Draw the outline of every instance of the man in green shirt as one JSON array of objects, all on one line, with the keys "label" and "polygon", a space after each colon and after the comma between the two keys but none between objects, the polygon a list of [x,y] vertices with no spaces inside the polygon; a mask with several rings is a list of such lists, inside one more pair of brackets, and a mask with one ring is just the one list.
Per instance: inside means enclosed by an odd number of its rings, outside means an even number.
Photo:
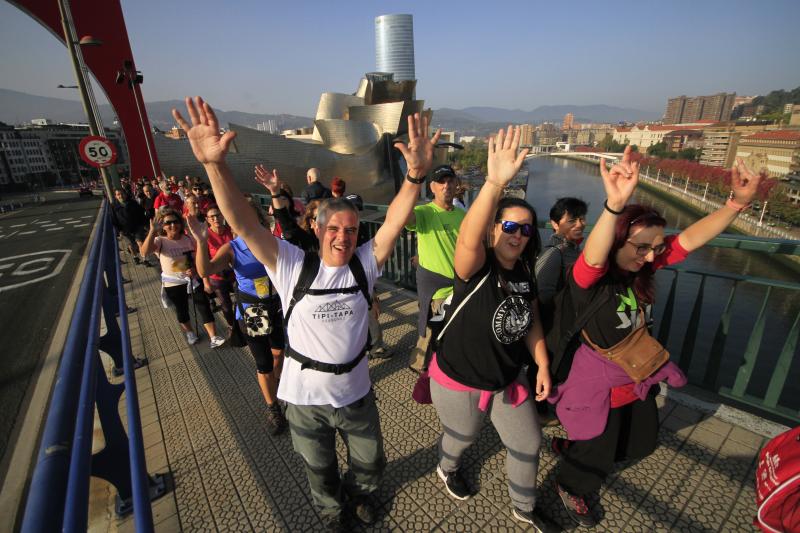
[{"label": "man in green shirt", "polygon": [[406,225],[407,230],[417,232],[417,245],[418,263],[416,276],[419,307],[418,333],[419,337],[417,345],[410,355],[409,368],[420,373],[427,365],[426,354],[432,334],[427,324],[430,317],[439,313],[444,302],[453,292],[454,269],[453,265],[456,242],[460,226],[465,214],[462,209],[454,207],[453,201],[459,181],[452,167],[443,165],[436,168],[431,175],[430,187],[434,197],[433,201],[424,205],[416,206]]}]

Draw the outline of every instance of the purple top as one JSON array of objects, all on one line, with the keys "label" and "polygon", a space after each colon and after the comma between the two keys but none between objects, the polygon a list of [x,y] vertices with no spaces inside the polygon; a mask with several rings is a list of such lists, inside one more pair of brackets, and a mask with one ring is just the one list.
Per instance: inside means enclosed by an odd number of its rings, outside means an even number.
[{"label": "purple top", "polygon": [[[566,381],[553,390],[548,398],[548,402],[555,404],[558,417],[566,431],[570,440],[589,440],[601,434],[605,428],[610,407],[610,388],[634,382],[621,367],[608,360],[585,344],[581,344],[575,354],[570,372]],[[633,391],[641,400],[645,399],[651,386],[665,380],[673,387],[683,387],[687,382],[687,378],[678,366],[671,362],[667,362],[655,373],[635,386]]]}]

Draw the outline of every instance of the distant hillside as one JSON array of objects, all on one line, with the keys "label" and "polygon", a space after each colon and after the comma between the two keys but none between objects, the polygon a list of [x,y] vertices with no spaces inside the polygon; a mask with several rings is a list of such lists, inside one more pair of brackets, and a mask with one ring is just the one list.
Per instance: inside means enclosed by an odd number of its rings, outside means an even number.
[{"label": "distant hillside", "polygon": [[[57,123],[86,122],[86,117],[80,101],[39,96],[0,88],[0,121],[9,124],[21,124],[28,123],[35,118],[48,118]],[[279,129],[289,129],[310,126],[313,122],[312,118],[282,114],[278,115],[245,113],[245,112],[216,110],[221,124],[226,127],[229,122],[255,127],[256,124],[274,119]],[[171,114],[171,108],[183,109],[183,101],[178,100],[145,103],[151,125],[163,130],[170,129],[174,124]],[[100,106],[100,114],[105,125],[111,125],[115,117],[112,109],[108,104]]]},{"label": "distant hillside", "polygon": [[510,110],[492,107],[470,107],[461,111],[487,122],[522,123],[561,122],[565,114],[573,113],[576,122],[615,123],[623,121],[628,122],[660,120],[661,116],[659,113],[604,105],[547,105],[537,107],[531,111],[515,110]]},{"label": "distant hillside", "polygon": [[752,103],[754,105],[765,105],[766,108],[765,113],[783,112],[783,109],[786,104],[800,104],[800,86],[790,91],[780,90],[772,91],[764,96],[759,96],[754,99]]}]

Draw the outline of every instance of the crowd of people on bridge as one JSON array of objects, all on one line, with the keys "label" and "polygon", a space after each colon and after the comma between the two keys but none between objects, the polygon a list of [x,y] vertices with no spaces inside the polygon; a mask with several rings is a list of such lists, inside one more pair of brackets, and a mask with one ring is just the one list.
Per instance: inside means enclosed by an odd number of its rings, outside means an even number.
[{"label": "crowd of people on bridge", "polygon": [[[212,108],[200,98],[186,100],[187,117],[173,111],[209,181],[194,178],[141,181],[116,190],[112,219],[136,263],[147,264],[146,255],[155,254],[161,267],[163,300],[173,308],[188,343],[196,343],[201,322],[213,349],[227,343],[248,347],[255,361],[257,382],[267,407],[266,429],[275,436],[288,428],[295,451],[303,458],[312,499],[328,531],[342,531],[346,511],[367,525],[377,520],[374,497],[386,465],[380,419],[367,359],[392,355],[382,344],[375,285],[403,230],[416,233],[416,277],[419,306],[418,343],[407,356],[409,369],[418,375],[412,395],[420,403],[432,403],[441,424],[436,472],[449,496],[463,501],[476,493],[464,473],[463,455],[480,437],[487,415],[505,448],[509,498],[514,517],[540,531],[561,530],[539,503],[536,492],[555,489],[569,517],[579,526],[593,527],[598,519],[587,503],[619,461],[644,459],[656,448],[659,421],[655,399],[661,382],[681,387],[687,379],[651,334],[655,271],[678,262],[722,232],[753,201],[760,178],[738,160],[732,170],[732,192],[727,204],[675,235],[665,235],[666,221],[652,208],[628,203],[638,183],[639,169],[628,150],[610,169],[603,160],[599,166],[607,198],[588,238],[584,239],[588,206],[580,198],[560,198],[548,212],[552,235],[542,243],[536,210],[524,200],[506,196],[507,188],[526,160],[518,128],[501,129],[488,140],[488,174],[468,209],[457,199],[461,183],[453,167],[433,164],[440,132],[431,135],[427,117],[410,114],[407,135],[394,143],[406,164],[407,174],[377,231],[366,231],[360,220],[363,201],[339,176],[327,183],[319,169],[309,169],[300,202],[275,170],[256,165],[254,178],[271,198],[266,209],[241,192],[225,159],[235,132],[222,133]],[[560,423],[568,436],[552,438],[548,446],[560,457],[555,487],[536,487],[543,423]],[[338,433],[348,448],[348,470],[339,472],[335,441]],[[217,302],[228,333],[218,335],[211,302]],[[424,186],[432,200],[418,205]],[[195,328],[190,321],[189,303],[195,311]]]}]

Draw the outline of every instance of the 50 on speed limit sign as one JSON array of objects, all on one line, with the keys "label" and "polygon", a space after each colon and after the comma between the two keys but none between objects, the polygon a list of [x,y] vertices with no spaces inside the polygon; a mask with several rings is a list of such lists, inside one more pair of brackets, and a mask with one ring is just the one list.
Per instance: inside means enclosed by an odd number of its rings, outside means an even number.
[{"label": "50 on speed limit sign", "polygon": [[81,141],[79,147],[79,152],[82,159],[90,165],[97,168],[110,166],[116,162],[117,158],[117,151],[112,142],[107,138],[100,136],[86,136]]}]

